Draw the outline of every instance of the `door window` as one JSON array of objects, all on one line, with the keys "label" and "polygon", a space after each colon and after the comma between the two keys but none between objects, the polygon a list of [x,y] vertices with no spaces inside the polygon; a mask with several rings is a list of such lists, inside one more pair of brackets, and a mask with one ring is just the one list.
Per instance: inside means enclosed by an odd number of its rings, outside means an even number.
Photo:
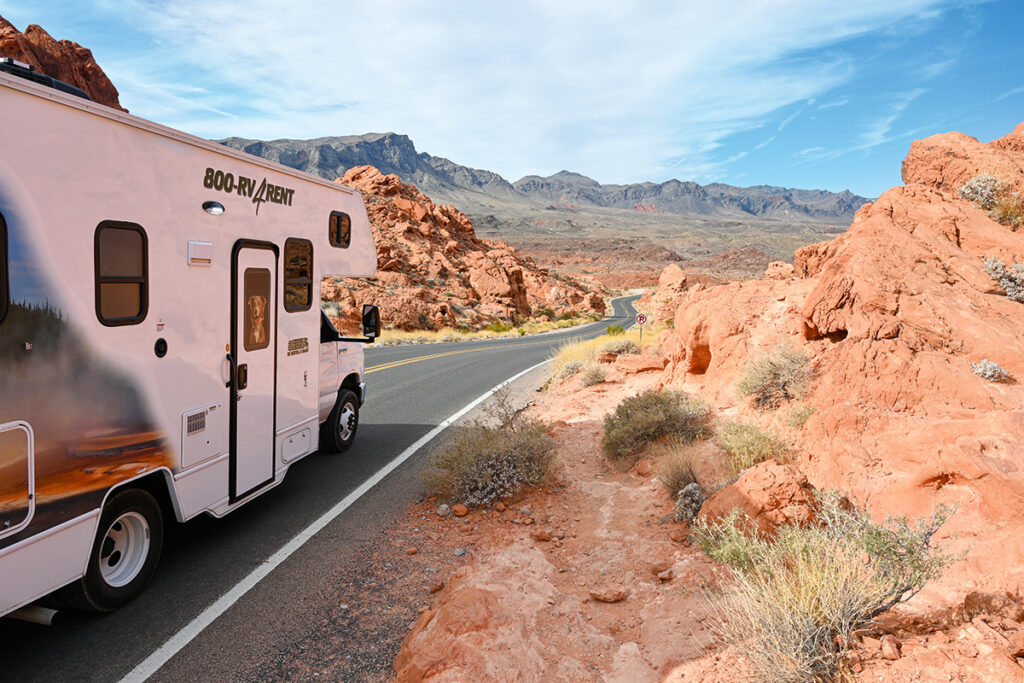
[{"label": "door window", "polygon": [[269,303],[271,299],[271,274],[269,269],[263,268],[246,268],[243,275],[243,301],[244,305],[243,318],[243,346],[246,351],[254,351],[266,348],[270,345]]}]

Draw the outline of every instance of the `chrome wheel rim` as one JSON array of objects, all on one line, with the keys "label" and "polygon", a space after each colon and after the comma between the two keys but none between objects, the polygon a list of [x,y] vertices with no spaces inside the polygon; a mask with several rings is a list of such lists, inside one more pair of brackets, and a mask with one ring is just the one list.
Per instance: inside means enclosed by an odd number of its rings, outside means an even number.
[{"label": "chrome wheel rim", "polygon": [[149,554],[150,544],[150,527],[144,516],[136,512],[127,512],[113,521],[108,528],[100,545],[98,561],[101,575],[105,583],[115,588],[127,585],[139,575]]},{"label": "chrome wheel rim", "polygon": [[339,436],[342,441],[347,441],[352,438],[356,427],[357,414],[353,404],[348,402],[344,404],[341,414],[339,417]]}]

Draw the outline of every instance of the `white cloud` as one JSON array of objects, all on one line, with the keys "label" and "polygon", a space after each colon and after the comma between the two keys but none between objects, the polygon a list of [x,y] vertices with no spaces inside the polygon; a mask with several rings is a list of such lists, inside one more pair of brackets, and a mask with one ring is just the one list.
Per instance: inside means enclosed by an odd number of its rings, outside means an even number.
[{"label": "white cloud", "polygon": [[[119,5],[117,12],[135,14],[132,24],[152,34],[152,55],[126,54],[104,64],[132,112],[208,137],[313,137],[389,130],[410,134],[419,149],[498,172],[509,178],[570,168],[607,182],[720,176],[729,160],[715,153],[731,135],[763,126],[782,108],[806,102],[779,130],[821,96],[850,80],[857,65],[840,51],[808,53],[866,33],[913,22],[947,3],[942,0],[865,0],[857,3],[798,0],[782,3],[742,0],[728,4],[657,2],[626,3],[528,0],[493,5],[465,0],[423,3],[412,0],[383,0],[360,4],[267,0],[231,3],[203,0],[153,3],[137,0]],[[887,136],[893,121],[879,120],[864,136]],[[846,98],[817,108],[843,106]]]}]

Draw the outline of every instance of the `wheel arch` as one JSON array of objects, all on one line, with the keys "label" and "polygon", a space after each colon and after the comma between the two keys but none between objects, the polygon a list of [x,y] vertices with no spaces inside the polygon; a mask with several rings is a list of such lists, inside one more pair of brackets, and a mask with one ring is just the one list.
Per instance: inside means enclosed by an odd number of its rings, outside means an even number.
[{"label": "wheel arch", "polygon": [[126,489],[133,488],[144,490],[154,497],[159,505],[165,521],[172,519],[180,522],[184,521],[179,508],[174,486],[172,473],[166,466],[149,471],[136,477],[119,483],[111,487],[106,493],[100,507],[105,507],[109,499],[118,492]]}]

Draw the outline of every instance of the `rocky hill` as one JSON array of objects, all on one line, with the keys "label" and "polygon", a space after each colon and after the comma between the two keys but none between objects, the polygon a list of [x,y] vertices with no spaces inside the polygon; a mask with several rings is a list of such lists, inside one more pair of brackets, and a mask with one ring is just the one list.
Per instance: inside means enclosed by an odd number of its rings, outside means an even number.
[{"label": "rocky hill", "polygon": [[[1013,277],[996,278],[991,263],[1024,264],[1024,232],[1012,224],[1001,224],[958,191],[975,176],[992,173],[1004,186],[1004,196],[1017,202],[1024,191],[1024,123],[1011,134],[987,144],[956,132],[914,142],[903,165],[904,186],[889,190],[875,202],[862,208],[844,236],[798,250],[794,270],[783,264],[772,266],[770,279],[656,295],[675,299],[674,328],[664,347],[670,360],[664,382],[712,397],[721,409],[740,410],[735,384],[748,363],[786,342],[807,354],[814,362],[813,390],[807,400],[814,413],[792,436],[800,451],[799,465],[818,486],[841,489],[881,514],[924,516],[942,502],[959,508],[947,527],[969,553],[966,561],[950,568],[933,599],[952,602],[967,589],[1014,590],[1024,582],[1024,545],[1020,525],[1024,515],[1024,387],[1024,304],[1015,301]],[[984,360],[998,365],[1006,374],[984,370]]]},{"label": "rocky hill", "polygon": [[453,206],[436,205],[412,185],[403,184],[395,174],[385,174],[370,165],[351,169],[337,181],[362,191],[376,240],[378,259],[378,275],[368,280],[332,279],[322,283],[322,294],[338,327],[349,333],[357,330],[358,312],[364,303],[378,303],[386,326],[402,329],[480,328],[493,322],[514,323],[545,307],[557,314],[604,313],[604,297],[580,282],[548,272],[504,243],[479,240],[469,219]]},{"label": "rocky hill", "polygon": [[96,62],[90,50],[72,41],[66,40],[57,41],[38,25],[29,25],[23,34],[1,16],[0,18],[0,57],[8,57],[33,66],[37,71],[82,89],[95,101],[110,107],[126,111],[120,104],[118,91]]},{"label": "rocky hill", "polygon": [[221,140],[222,144],[314,174],[333,179],[353,167],[366,164],[375,166],[385,173],[393,173],[438,201],[455,203],[472,211],[482,206],[493,206],[494,200],[538,206],[550,204],[570,208],[588,206],[705,217],[776,219],[815,222],[849,221],[856,210],[868,200],[846,191],[841,193],[762,186],[743,188],[720,184],[701,185],[672,179],[664,183],[642,183],[622,185],[603,185],[583,175],[564,171],[548,177],[528,176],[512,183],[493,172],[465,167],[444,158],[418,152],[409,137],[393,133],[375,134],[302,140],[288,139],[265,141],[236,138]]}]

